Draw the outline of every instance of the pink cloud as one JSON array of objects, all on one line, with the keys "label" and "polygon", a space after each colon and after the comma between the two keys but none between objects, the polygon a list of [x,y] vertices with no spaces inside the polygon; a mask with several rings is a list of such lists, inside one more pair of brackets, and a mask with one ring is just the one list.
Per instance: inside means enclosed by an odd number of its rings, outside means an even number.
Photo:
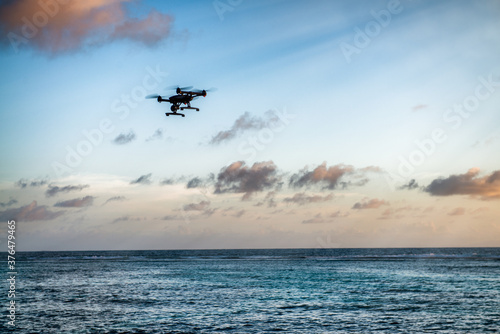
[{"label": "pink cloud", "polygon": [[500,198],[500,170],[492,172],[491,174],[482,177],[478,176],[480,172],[479,168],[470,168],[465,174],[453,175],[446,178],[441,178],[433,180],[424,190],[434,196],[468,195],[475,197],[479,197],[484,200],[491,199],[496,199]]},{"label": "pink cloud", "polygon": [[14,208],[3,211],[0,212],[0,219],[5,221],[13,219],[21,221],[27,221],[50,220],[55,219],[64,213],[64,211],[60,211],[54,212],[48,210],[46,206],[38,206],[37,202],[34,201],[28,205],[18,208]]},{"label": "pink cloud", "polygon": [[105,0],[71,1],[53,0],[43,1],[19,0],[6,2],[0,6],[0,27],[2,34],[7,36],[12,47],[17,49],[26,45],[50,54],[73,51],[122,39],[128,39],[149,46],[154,45],[169,36],[173,20],[171,16],[151,10],[146,17],[140,18],[132,17],[126,7],[127,0]]},{"label": "pink cloud", "polygon": [[368,201],[358,202],[353,205],[352,209],[356,209],[360,210],[365,209],[374,209],[378,208],[383,205],[389,205],[388,201],[376,199],[372,199]]}]

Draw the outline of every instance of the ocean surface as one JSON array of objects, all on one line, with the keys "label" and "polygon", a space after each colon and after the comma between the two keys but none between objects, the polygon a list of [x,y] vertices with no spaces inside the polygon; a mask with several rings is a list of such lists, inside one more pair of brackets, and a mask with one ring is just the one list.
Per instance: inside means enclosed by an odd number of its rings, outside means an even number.
[{"label": "ocean surface", "polygon": [[[16,333],[315,333],[500,333],[500,248],[468,248],[408,249],[310,249],[242,250],[37,252],[16,253]],[[10,332],[7,322],[8,283],[4,278],[4,290],[0,297],[4,315],[0,332]],[[7,279],[5,267],[2,276]]]}]

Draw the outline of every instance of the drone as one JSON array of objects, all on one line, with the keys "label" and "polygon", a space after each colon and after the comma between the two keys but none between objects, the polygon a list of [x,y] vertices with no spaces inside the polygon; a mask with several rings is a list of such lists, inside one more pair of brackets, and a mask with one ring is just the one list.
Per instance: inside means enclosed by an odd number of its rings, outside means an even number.
[{"label": "drone", "polygon": [[[171,113],[165,113],[166,116],[173,115],[179,115],[185,118],[185,114],[178,112],[179,108],[182,111],[186,109],[191,109],[199,111],[199,108],[191,107],[190,103],[192,100],[201,96],[205,97],[210,90],[194,90],[190,91],[191,87],[177,87],[175,90],[177,95],[173,95],[166,99],[159,95],[153,94],[146,96],[147,99],[156,99],[159,103],[163,102],[167,102],[171,103]],[[180,106],[184,104],[186,106]]]}]

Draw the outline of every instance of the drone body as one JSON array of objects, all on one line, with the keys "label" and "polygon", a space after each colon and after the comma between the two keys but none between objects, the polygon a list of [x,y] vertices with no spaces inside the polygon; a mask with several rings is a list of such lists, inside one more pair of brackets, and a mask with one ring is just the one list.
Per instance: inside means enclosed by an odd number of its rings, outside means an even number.
[{"label": "drone body", "polygon": [[[171,113],[166,113],[165,112],[166,116],[173,115],[179,115],[185,118],[185,114],[177,112],[178,110],[191,109],[199,111],[199,108],[191,107],[190,102],[194,99],[200,96],[206,97],[207,93],[207,90],[197,90],[189,91],[190,87],[182,87],[184,88],[176,87],[176,95],[171,96],[167,99],[155,94],[146,96],[146,98],[155,98],[159,103],[163,102],[167,102],[171,103]],[[186,106],[180,106],[184,104]]]}]

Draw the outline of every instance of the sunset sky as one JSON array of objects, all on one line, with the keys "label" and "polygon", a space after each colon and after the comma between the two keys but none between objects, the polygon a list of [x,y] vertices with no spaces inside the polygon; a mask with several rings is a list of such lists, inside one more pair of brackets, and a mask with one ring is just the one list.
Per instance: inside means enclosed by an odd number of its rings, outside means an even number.
[{"label": "sunset sky", "polygon": [[[193,249],[220,248],[443,247],[500,246],[500,2],[496,1],[269,1],[220,0],[210,1],[151,1],[95,0],[91,1],[19,0],[0,4],[1,49],[0,170],[0,247],[6,251],[7,220],[16,219],[17,250]],[[173,85],[202,89],[217,88],[192,102],[201,111],[186,110],[186,117],[165,116],[171,105],[144,98],[147,94],[174,95]]]}]

